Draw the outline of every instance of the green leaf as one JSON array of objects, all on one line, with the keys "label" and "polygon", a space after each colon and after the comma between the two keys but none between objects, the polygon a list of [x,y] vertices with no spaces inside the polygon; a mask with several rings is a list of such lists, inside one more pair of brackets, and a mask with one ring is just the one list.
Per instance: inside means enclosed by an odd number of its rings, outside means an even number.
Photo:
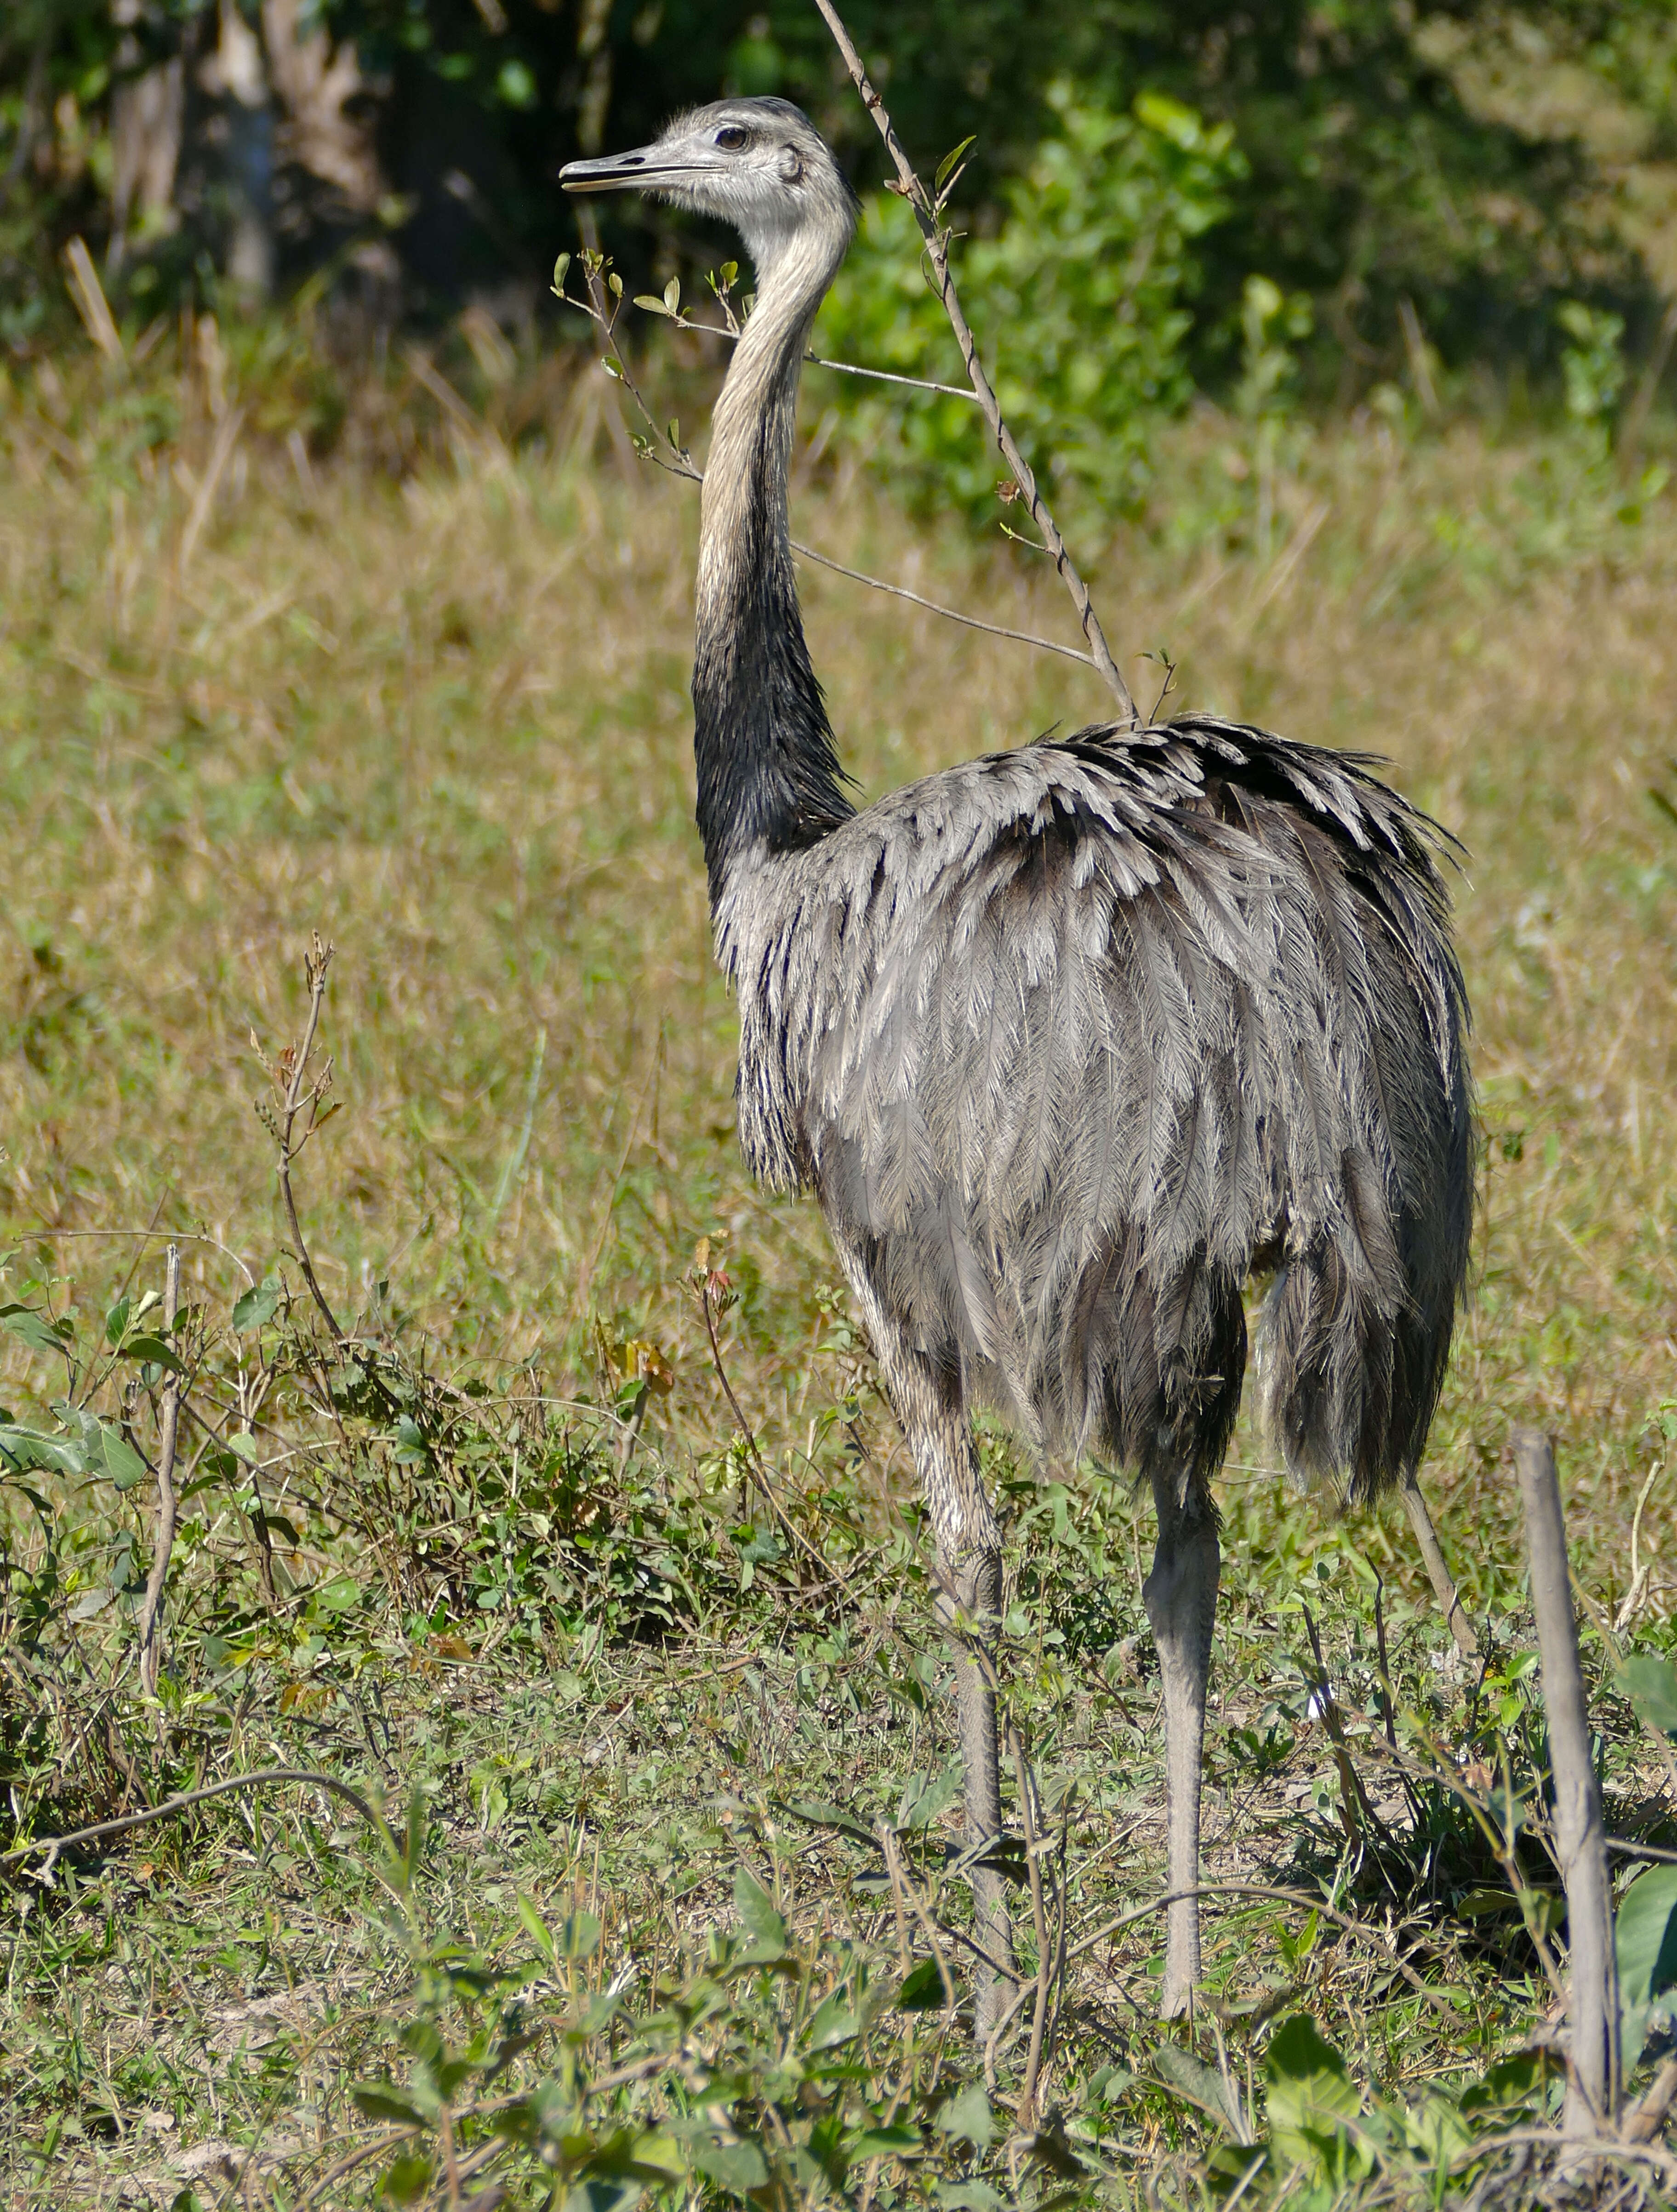
[{"label": "green leaf", "polygon": [[1677,1864],[1650,1866],[1630,1884],[1619,1907],[1615,1925],[1615,1944],[1620,1996],[1621,2034],[1625,2063],[1628,2069],[1640,2055],[1655,2004],[1665,1992],[1677,1987]]},{"label": "green leaf", "polygon": [[433,2160],[428,2153],[417,2149],[400,2152],[387,2168],[379,2184],[379,2195],[401,2205],[419,2202],[430,2189]]},{"label": "green leaf", "polygon": [[1493,2064],[1479,2082],[1461,2094],[1459,2110],[1465,2115],[1484,2112],[1508,2112],[1535,2109],[1550,2080],[1562,2069],[1557,2056],[1548,2049],[1522,2050]]},{"label": "green leaf", "polygon": [[816,2053],[852,2039],[859,2033],[860,2023],[842,1990],[835,1990],[824,2000],[809,2021],[808,2032],[808,2048]]},{"label": "green leaf", "polygon": [[681,291],[679,277],[672,276],[667,284],[662,297],[665,309],[672,317],[679,313]]},{"label": "green leaf", "polygon": [[144,1460],[115,1428],[101,1422],[88,1443],[87,1471],[94,1475],[102,1472],[119,1491],[126,1491],[139,1483],[149,1472]]},{"label": "green leaf", "polygon": [[316,1588],[312,1594],[313,1603],[320,1610],[331,1613],[349,1612],[360,1603],[363,1596],[362,1585],[347,1574],[340,1574],[333,1577]]},{"label": "green leaf", "polygon": [[353,2084],[351,2093],[353,2103],[368,2118],[418,2128],[426,2125],[424,2114],[408,2095],[391,2081],[384,2081]]},{"label": "green leaf", "polygon": [[247,1465],[256,1467],[261,1464],[260,1448],[256,1439],[247,1431],[240,1431],[229,1433],[226,1440],[229,1451]]},{"label": "green leaf", "polygon": [[700,2142],[691,2145],[689,2154],[692,2165],[702,2173],[733,2193],[741,2195],[766,2186],[770,2178],[768,2164],[760,2148],[754,2142],[747,2141],[728,2144]]},{"label": "green leaf", "polygon": [[1482,1889],[1473,1890],[1457,1899],[1454,1908],[1458,1916],[1467,1919],[1519,1911],[1519,1899],[1509,1890]]},{"label": "green leaf", "polygon": [[180,1374],[185,1371],[182,1361],[171,1346],[162,1337],[142,1331],[130,1337],[121,1348],[121,1357],[143,1364],[155,1364],[173,1373]]},{"label": "green leaf", "polygon": [[77,1475],[86,1472],[84,1446],[66,1435],[40,1432],[11,1424],[0,1424],[0,1457],[9,1467],[20,1472],[33,1469]]},{"label": "green leaf", "polygon": [[554,264],[552,289],[555,295],[563,298],[564,295],[565,282],[571,258],[568,252],[558,255]]},{"label": "green leaf", "polygon": [[936,169],[935,181],[935,193],[941,192],[946,182],[975,141],[975,136],[969,136],[944,156]]},{"label": "green leaf", "polygon": [[951,1762],[936,1777],[912,1776],[906,1786],[895,1824],[899,1832],[912,1832],[927,1827],[961,1795],[962,1774],[959,1762]]},{"label": "green leaf", "polygon": [[979,2150],[986,2149],[996,2135],[994,2115],[983,2086],[975,2081],[951,2098],[939,2109],[936,2123],[942,2132],[964,2139]]},{"label": "green leaf", "polygon": [[534,1901],[527,1893],[521,1890],[516,1893],[515,1905],[521,1922],[550,1965],[556,1965],[558,1954],[555,1942]]},{"label": "green leaf", "polygon": [[1677,1663],[1645,1655],[1627,1659],[1617,1675],[1617,1687],[1631,1700],[1640,1717],[1657,1729],[1677,1738]]},{"label": "green leaf", "polygon": [[733,1891],[734,1907],[743,1929],[753,1940],[743,1957],[748,1961],[768,1961],[784,1957],[787,1946],[786,1923],[770,1897],[743,1865],[736,1870]]},{"label": "green leaf", "polygon": [[895,2124],[891,2126],[870,2127],[860,2131],[851,2147],[853,2157],[864,2158],[916,2151],[921,2147],[921,2138],[918,2130],[907,2125]]},{"label": "green leaf", "polygon": [[814,1826],[837,1829],[878,1849],[878,1839],[856,1816],[825,1801],[795,1799],[787,1802],[786,1809],[796,1817]]},{"label": "green leaf", "polygon": [[670,312],[662,298],[654,295],[634,295],[634,305],[645,312],[666,318]]},{"label": "green leaf", "polygon": [[899,2008],[909,2011],[926,2010],[942,2008],[946,2002],[943,1979],[935,1960],[926,1959],[917,1963],[900,1984],[896,2001]]},{"label": "green leaf", "polygon": [[1342,2122],[1357,2118],[1362,2101],[1344,2061],[1322,2036],[1314,2021],[1306,2015],[1295,2014],[1277,2028],[1265,2055],[1265,2068],[1269,2087],[1267,2115],[1284,2161],[1303,2162],[1314,2169],[1320,2163],[1320,2137],[1336,2136]]},{"label": "green leaf", "polygon": [[246,1291],[235,1301],[232,1312],[232,1326],[237,1333],[244,1334],[255,1330],[271,1321],[281,1301],[284,1291],[283,1282],[271,1274],[258,1285]]},{"label": "green leaf", "polygon": [[1237,2142],[1246,2141],[1247,2133],[1238,2109],[1231,2109],[1227,2089],[1220,2075],[1182,2046],[1165,2040],[1156,2048],[1153,2057],[1159,2074],[1170,2087],[1217,2119]]},{"label": "green leaf", "polygon": [[114,1347],[119,1342],[124,1330],[126,1327],[131,1309],[131,1300],[124,1295],[109,1309],[105,1318],[105,1333],[107,1344]]},{"label": "green leaf", "polygon": [[402,1415],[396,1421],[393,1440],[395,1447],[393,1456],[399,1465],[426,1464],[430,1459],[430,1447],[423,1431],[411,1416]]},{"label": "green leaf", "polygon": [[0,1307],[0,1325],[33,1350],[44,1355],[65,1354],[67,1340],[73,1336],[73,1327],[67,1320],[55,1322],[49,1316],[37,1309],[15,1303]]},{"label": "green leaf", "polygon": [[591,1957],[598,1948],[601,1934],[601,1924],[597,1917],[585,1911],[569,1915],[562,1926],[558,1944],[559,1954],[567,1960],[579,1961]]},{"label": "green leaf", "polygon": [[1000,2212],[1004,2201],[995,2190],[982,2181],[971,2179],[965,2182],[939,2185],[936,2193],[938,2202],[950,2212]]}]

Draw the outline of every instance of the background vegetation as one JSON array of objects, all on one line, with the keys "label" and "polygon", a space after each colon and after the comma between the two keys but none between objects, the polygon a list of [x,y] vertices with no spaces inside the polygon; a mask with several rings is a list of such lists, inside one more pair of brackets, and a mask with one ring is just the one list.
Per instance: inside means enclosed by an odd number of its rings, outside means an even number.
[{"label": "background vegetation", "polygon": [[[1523,2200],[1549,2186],[1520,2135],[1556,2098],[1546,1964],[1564,1954],[1506,1431],[1535,1419],[1560,1438],[1613,1832],[1669,1848],[1674,1252],[1674,570],[1657,416],[1630,489],[1607,444],[1612,355],[1578,341],[1578,409],[1547,433],[1396,406],[1334,425],[1257,398],[1159,428],[1145,500],[1091,564],[1134,680],[1320,740],[1371,748],[1467,848],[1458,906],[1477,1030],[1484,1194],[1473,1291],[1426,1476],[1486,1649],[1480,1674],[1456,1666],[1399,1515],[1342,1523],[1327,1500],[1290,1500],[1246,1430],[1220,1488],[1229,1540],[1210,1745],[1209,2008],[1189,2033],[1152,2021],[1162,1808],[1155,1667],[1138,1592],[1147,1516],[1095,1468],[1031,1473],[988,1431],[985,1458],[1010,1516],[1004,1680],[1021,1747],[1009,1816],[1044,1838],[1042,1920],[1018,1892],[1021,1960],[1045,1992],[1041,2062],[1026,2099],[1035,1986],[986,2066],[969,2052],[948,1705],[910,1471],[808,1208],[765,1200],[742,1176],[732,1137],[732,1011],[710,963],[690,787],[688,494],[615,453],[610,384],[486,335],[469,313],[440,345],[351,374],[302,322],[177,321],[139,364],[69,347],[15,369],[6,388],[0,735],[5,751],[3,1651],[0,1752],[20,1842],[273,1765],[326,1773],[381,1811],[387,1830],[308,1784],[240,1795],[11,1875],[0,2057],[7,2183],[19,2204],[722,2202],[940,2204]],[[848,757],[868,791],[1103,704],[1076,672],[809,570],[809,626]],[[978,556],[887,501],[814,369],[796,493],[800,532],[843,561],[1058,635],[1065,617],[1024,552]],[[323,1014],[333,1105],[293,1170],[321,1310],[292,1247],[262,1121],[302,1026],[311,932],[336,940]],[[185,1390],[181,1495],[157,1703],[139,1693],[134,1626],[151,1553],[157,1419],[170,1376]],[[1668,1899],[1656,1886],[1635,2011],[1639,2083],[1662,2060]],[[649,371],[660,414],[703,401],[708,342],[671,331]],[[164,1236],[185,1255],[182,1316],[160,1326]],[[1247,347],[1259,395],[1280,319],[1259,296]]]},{"label": "background vegetation", "polygon": [[[1220,1487],[1227,1552],[1209,1759],[1208,2004],[1189,2029],[1153,2018],[1163,1848],[1156,1670],[1138,1580],[1151,1540],[1128,1489],[1099,1468],[1026,1468],[998,1430],[982,1436],[1009,1530],[1009,1820],[1035,1838],[1015,1895],[1024,1982],[1007,2033],[973,2052],[945,1650],[933,1625],[918,1504],[859,1331],[809,1207],[767,1200],[744,1179],[732,1134],[733,1013],[711,959],[693,826],[688,702],[692,514],[686,491],[640,467],[583,334],[541,303],[554,252],[575,244],[550,168],[580,144],[625,143],[725,83],[802,99],[869,188],[863,239],[817,335],[820,351],[952,380],[957,372],[814,16],[529,0],[234,7],[21,0],[0,19],[0,1764],[9,1808],[0,1998],[0,2177],[15,2205],[431,2204],[625,2211],[741,2201],[991,2212],[1105,2204],[1522,2203],[1553,2193],[1528,2136],[1558,2101],[1555,1981],[1564,1933],[1506,1436],[1517,1419],[1555,1433],[1576,1555],[1639,2087],[1669,2055],[1677,1978],[1677,441],[1659,386],[1676,320],[1665,306],[1674,46],[1668,9],[857,6],[852,18],[917,155],[976,133],[960,270],[1004,398],[1064,514],[1127,674],[1145,704],[1178,700],[1387,756],[1401,786],[1463,839],[1460,926],[1475,1013],[1482,1197],[1473,1288],[1424,1478],[1485,1644],[1478,1672],[1454,1657],[1399,1515],[1290,1498],[1244,1428]],[[1009,627],[1068,635],[1052,579],[1001,532],[993,461],[965,404],[810,368],[794,495],[798,532],[823,553]],[[1064,662],[957,628],[810,565],[805,601],[846,760],[871,793],[941,763],[1107,711],[1106,695]],[[705,301],[722,247],[656,212],[614,209],[607,240],[634,292]],[[623,339],[661,419],[692,425],[725,351],[668,313],[629,319]],[[147,1695],[137,1627],[156,1558],[155,1470],[172,1396],[181,1404],[179,1522]],[[306,1778],[243,1789],[49,1857],[31,1842],[281,1767]],[[1613,2179],[1620,2205],[1670,2196],[1674,2169],[1656,2144]],[[286,1101],[320,1085],[277,1172]]]}]

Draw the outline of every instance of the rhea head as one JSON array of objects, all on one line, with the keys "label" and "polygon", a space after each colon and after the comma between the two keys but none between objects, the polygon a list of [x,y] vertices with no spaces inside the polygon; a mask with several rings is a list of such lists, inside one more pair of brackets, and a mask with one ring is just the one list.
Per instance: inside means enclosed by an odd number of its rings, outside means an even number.
[{"label": "rhea head", "polygon": [[854,234],[857,202],[830,149],[800,108],[776,97],[727,99],[691,111],[674,119],[656,142],[617,155],[570,162],[558,173],[564,189],[575,192],[634,190],[725,222],[738,233],[755,264],[760,286],[794,246],[802,259],[814,246],[829,279]]}]

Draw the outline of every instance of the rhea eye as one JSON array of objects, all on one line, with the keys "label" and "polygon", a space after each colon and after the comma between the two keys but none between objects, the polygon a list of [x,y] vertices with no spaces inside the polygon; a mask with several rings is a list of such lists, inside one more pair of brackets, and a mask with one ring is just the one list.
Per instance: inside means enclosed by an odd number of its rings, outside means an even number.
[{"label": "rhea eye", "polygon": [[715,135],[715,143],[719,148],[728,150],[738,150],[745,147],[748,140],[748,132],[744,127],[735,123],[720,127]]}]

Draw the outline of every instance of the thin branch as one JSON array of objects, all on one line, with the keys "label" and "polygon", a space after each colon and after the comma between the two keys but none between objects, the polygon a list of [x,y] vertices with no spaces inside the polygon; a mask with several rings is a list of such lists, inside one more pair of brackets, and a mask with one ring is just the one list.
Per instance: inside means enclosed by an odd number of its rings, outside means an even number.
[{"label": "thin branch", "polygon": [[[1067,1949],[1068,1964],[1115,1934],[1179,1901],[1230,1896],[1288,1903],[1311,1910],[1345,1931],[1386,1948],[1387,1937],[1368,1923],[1340,1911],[1307,1892],[1273,1885],[1235,1882],[1214,1882],[1164,1893],[1118,1916]],[[1432,1988],[1405,1960],[1388,1949],[1387,1959],[1429,2004],[1452,2019],[1461,2019],[1464,2010],[1445,1994]]]},{"label": "thin branch", "polygon": [[1621,2086],[1618,1990],[1610,1881],[1604,1837],[1600,1787],[1591,1755],[1589,1712],[1580,1666],[1564,1526],[1553,1452],[1547,1436],[1531,1427],[1515,1428],[1511,1445],[1522,1496],[1553,1781],[1554,1819],[1567,1903],[1571,2027],[1568,2089],[1562,2125],[1567,2137],[1591,2139],[1616,2127]]},{"label": "thin branch", "polygon": [[1035,2129],[1036,2098],[1057,1947],[1050,1942],[1034,1802],[1034,1776],[1029,1771],[1018,1729],[1009,1727],[1009,1746],[1014,1758],[1026,1847],[1028,1879],[1039,1961],[1034,1984],[1033,2016],[1026,2067],[1015,2107],[1016,2124],[1022,2131]]},{"label": "thin branch", "polygon": [[1113,691],[1124,717],[1134,726],[1140,720],[1134,702],[1113,657],[1085,584],[1076,569],[1031,470],[1004,421],[997,399],[979,359],[976,342],[960,304],[949,263],[949,229],[942,222],[942,196],[934,199],[904,154],[882,100],[868,79],[863,64],[832,0],[815,0],[861,98],[874,119],[896,171],[898,192],[910,204],[924,240],[936,290],[960,348],[973,388],[1001,454],[1022,493],[1029,512],[1072,598],[1095,665]]},{"label": "thin branch", "polygon": [[831,359],[807,351],[803,357],[806,362],[833,371],[956,398],[975,404],[983,404],[974,390]]},{"label": "thin branch", "polygon": [[[698,486],[704,477],[691,455],[658,422],[622,356],[613,334],[619,310],[607,308],[601,283],[601,263],[587,252],[582,258],[588,298],[578,301],[565,289],[563,272],[570,257],[563,257],[552,291],[564,303],[588,315],[613,349],[604,366],[628,395],[649,434],[634,441],[642,458]],[[907,589],[851,568],[794,539],[793,551],[848,579],[888,595],[898,597],[961,625],[1066,658],[1101,671],[1097,657],[1037,635],[992,624],[930,600]],[[812,354],[805,357],[823,366],[976,400],[977,393],[825,360]],[[679,326],[725,337],[738,336],[662,309],[662,313]]]},{"label": "thin branch", "polygon": [[112,1837],[176,1815],[199,1804],[238,1790],[288,1782],[322,1788],[348,1802],[393,1852],[394,1845],[387,1824],[365,1796],[333,1777],[314,1770],[275,1767],[225,1778],[197,1790],[172,1796],[155,1807],[62,1835],[35,1838],[0,1853],[0,1866],[43,1851],[48,1855],[48,1869],[63,1850]]},{"label": "thin branch", "polygon": [[[343,1342],[345,1335],[320,1285],[301,1227],[291,1182],[291,1166],[325,1117],[319,1110],[331,1087],[332,1066],[329,1059],[319,1076],[310,1079],[309,1068],[321,1014],[326,978],[335,948],[315,932],[305,963],[305,977],[310,995],[307,1021],[301,1043],[284,1049],[277,1064],[269,1062],[253,1030],[250,1040],[271,1081],[280,1101],[277,1115],[262,1105],[257,1109],[277,1145],[277,1174],[294,1252],[311,1296],[337,1341]],[[296,1125],[305,1109],[308,1122],[299,1139]]]},{"label": "thin branch", "polygon": [[795,1546],[803,1550],[820,1571],[823,1580],[812,1595],[819,1595],[827,1589],[845,1589],[844,1578],[834,1576],[818,1548],[796,1528],[777,1497],[753,1431],[735,1392],[723,1359],[715,1317],[722,1291],[716,1279],[721,1270],[703,1270],[697,1284],[714,1368],[729,1407],[738,1425],[748,1466],[771,1512]]},{"label": "thin branch", "polygon": [[[180,1407],[180,1380],[178,1371],[166,1368],[162,1380],[156,1477],[157,1504],[152,1562],[138,1618],[139,1668],[143,1694],[149,1699],[156,1698],[162,1649],[158,1629],[177,1522],[177,1504],[174,1480]],[[170,1340],[179,1310],[180,1260],[179,1245],[172,1241],[167,1248],[163,1334]]]},{"label": "thin branch", "polygon": [[1066,658],[1092,668],[1098,665],[1092,655],[1033,634],[1022,633],[984,621],[928,599],[905,587],[887,582],[847,567],[794,539],[793,551],[844,577],[884,593],[897,597],[964,626]]}]

